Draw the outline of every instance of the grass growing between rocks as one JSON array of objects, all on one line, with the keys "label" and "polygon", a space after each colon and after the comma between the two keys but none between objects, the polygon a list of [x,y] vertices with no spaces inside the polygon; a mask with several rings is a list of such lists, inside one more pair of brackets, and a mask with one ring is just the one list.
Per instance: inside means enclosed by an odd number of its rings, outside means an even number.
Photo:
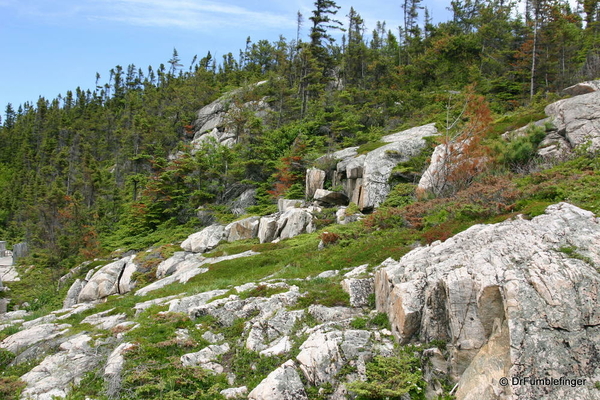
[{"label": "grass growing between rocks", "polygon": [[136,320],[141,326],[126,333],[125,340],[134,344],[134,348],[126,352],[125,357],[126,361],[121,392],[122,398],[167,399],[200,399],[219,398],[219,391],[228,387],[224,377],[220,375],[214,375],[200,368],[194,367],[185,367],[181,364],[180,357],[184,354],[194,352],[206,347],[209,343],[201,337],[201,333],[195,327],[196,323],[186,315],[181,313],[161,312],[165,307],[152,306],[140,314]]},{"label": "grass growing between rocks", "polygon": [[398,349],[396,357],[389,357],[375,356],[371,362],[367,363],[366,370],[367,381],[357,381],[348,384],[348,389],[357,395],[357,399],[403,398],[407,396],[411,399],[425,399],[425,390],[426,382],[424,381],[421,366],[421,360],[417,351],[411,345]]}]

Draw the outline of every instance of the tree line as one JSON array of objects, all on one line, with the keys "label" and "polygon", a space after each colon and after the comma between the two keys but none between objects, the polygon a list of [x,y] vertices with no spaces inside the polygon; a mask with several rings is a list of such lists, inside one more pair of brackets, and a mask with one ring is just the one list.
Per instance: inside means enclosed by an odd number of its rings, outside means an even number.
[{"label": "tree line", "polygon": [[[564,0],[527,0],[523,12],[514,1],[452,0],[452,19],[434,25],[419,0],[402,1],[403,26],[390,28],[382,21],[368,34],[361,14],[352,7],[346,17],[338,14],[340,8],[333,0],[316,0],[310,16],[297,15],[298,32],[295,38],[272,41],[248,39],[237,56],[230,52],[217,61],[209,51],[203,58],[195,57],[189,66],[182,65],[176,49],[169,60],[157,68],[114,67],[103,84],[98,73],[94,90],[76,89],[54,99],[40,98],[35,104],[7,105],[0,129],[0,186],[4,195],[0,199],[0,235],[13,242],[24,240],[55,255],[59,260],[95,256],[110,238],[143,235],[168,225],[197,224],[194,211],[202,205],[216,212],[227,212],[225,205],[236,192],[233,188],[256,187],[259,206],[269,207],[275,195],[299,195],[305,161],[331,149],[366,143],[384,131],[419,122],[427,122],[445,110],[442,100],[449,92],[461,91],[468,85],[486,99],[495,115],[510,112],[550,95],[571,84],[600,76],[600,8],[597,0],[583,0],[575,10]],[[246,86],[232,101],[240,104],[265,98],[272,110],[263,120],[242,108],[228,124],[239,133],[237,145],[230,149],[210,142],[193,154],[188,146],[194,131],[195,112],[224,93]],[[301,37],[304,24],[309,25],[307,38]],[[248,86],[263,79],[268,82],[260,86]]]}]

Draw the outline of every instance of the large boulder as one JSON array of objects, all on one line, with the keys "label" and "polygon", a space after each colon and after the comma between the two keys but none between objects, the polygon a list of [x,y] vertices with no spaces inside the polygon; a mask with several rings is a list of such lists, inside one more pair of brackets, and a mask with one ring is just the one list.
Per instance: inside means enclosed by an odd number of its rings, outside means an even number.
[{"label": "large boulder", "polygon": [[220,241],[225,239],[225,226],[218,224],[214,224],[205,228],[201,231],[191,235],[181,243],[181,247],[186,251],[197,253],[202,253],[213,249],[218,245]]},{"label": "large boulder", "polygon": [[600,149],[600,91],[594,91],[589,93],[566,99],[560,100],[547,106],[545,112],[552,120],[554,124],[558,129],[558,133],[566,137],[572,147],[584,145],[589,146],[588,151],[594,151]]},{"label": "large boulder", "polygon": [[314,216],[307,209],[293,208],[283,213],[278,220],[277,225],[278,238],[283,240],[284,239],[291,238],[303,233],[311,233],[315,231]]},{"label": "large boulder", "polygon": [[600,80],[591,81],[581,82],[577,84],[571,86],[564,89],[563,90],[564,93],[572,96],[576,96],[593,92],[600,91]]},{"label": "large boulder", "polygon": [[[591,385],[573,387],[556,385],[499,385],[497,377],[580,378],[592,382],[600,380],[600,371],[597,366],[600,360],[600,275],[595,266],[600,265],[600,220],[591,213],[566,203],[560,203],[547,208],[546,213],[531,220],[520,217],[494,225],[476,225],[444,242],[414,249],[398,261],[387,259],[377,273],[375,282],[377,309],[388,314],[395,335],[401,342],[442,340],[449,344],[451,373],[457,378],[464,374],[459,383],[461,398],[488,398],[486,392],[503,399],[530,398],[542,399],[561,398],[597,399],[597,390]],[[473,385],[473,376],[481,373],[478,383]],[[493,358],[494,364],[488,368],[481,367]]]},{"label": "large boulder", "polygon": [[256,216],[252,216],[241,220],[230,223],[225,228],[224,236],[225,236],[227,241],[231,242],[239,240],[250,239],[257,237],[259,228],[260,217]]},{"label": "large boulder", "polygon": [[63,302],[63,308],[68,308],[73,306],[78,303],[79,294],[85,285],[86,281],[80,279],[76,279],[69,289],[65,298]]},{"label": "large boulder", "polygon": [[331,155],[339,160],[333,180],[334,185],[341,184],[350,201],[356,203],[361,210],[370,210],[378,206],[385,200],[391,189],[388,182],[393,170],[399,163],[407,161],[418,154],[426,145],[425,137],[437,135],[435,124],[429,124],[382,137],[382,142],[389,143],[362,155],[356,155],[356,148],[349,148]]},{"label": "large boulder", "polygon": [[[131,260],[132,260],[133,256],[128,256],[106,265],[93,274],[87,281],[79,293],[77,300],[77,303],[88,302],[104,298],[114,294],[121,293],[119,285],[123,271]],[[123,288],[130,287],[131,283],[130,281]]]}]

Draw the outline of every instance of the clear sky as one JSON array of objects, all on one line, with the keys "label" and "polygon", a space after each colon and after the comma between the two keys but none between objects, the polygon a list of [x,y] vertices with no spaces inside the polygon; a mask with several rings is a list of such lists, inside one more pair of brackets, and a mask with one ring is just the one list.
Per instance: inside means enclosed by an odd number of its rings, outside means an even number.
[{"label": "clear sky", "polygon": [[[16,108],[27,101],[35,103],[40,95],[49,100],[76,88],[91,89],[95,86],[96,72],[100,73],[102,84],[107,82],[110,69],[120,64],[124,69],[131,63],[145,71],[149,65],[156,67],[168,61],[176,47],[183,64],[188,67],[195,54],[201,59],[209,51],[221,62],[221,55],[231,52],[237,57],[248,36],[255,42],[262,39],[273,41],[281,34],[289,40],[296,37],[296,17],[298,10],[304,15],[305,23],[301,34],[306,41],[314,0],[221,0],[0,0],[0,112],[4,118],[5,105],[10,102]],[[401,1],[377,0],[337,0],[337,4],[341,7],[336,17],[346,24],[348,12],[351,6],[362,16],[366,23],[367,32],[371,32],[377,21],[386,21],[388,28],[398,27],[402,18]],[[447,19],[450,0],[428,0],[423,3],[429,8],[435,21]]]}]

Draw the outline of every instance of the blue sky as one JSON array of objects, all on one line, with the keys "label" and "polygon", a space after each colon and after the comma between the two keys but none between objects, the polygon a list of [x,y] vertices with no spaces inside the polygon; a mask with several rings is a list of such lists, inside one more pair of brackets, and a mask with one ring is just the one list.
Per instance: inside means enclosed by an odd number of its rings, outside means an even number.
[{"label": "blue sky", "polygon": [[[168,62],[175,47],[186,68],[194,56],[203,57],[209,50],[220,61],[222,55],[231,52],[237,57],[239,49],[244,47],[248,35],[254,41],[265,39],[273,41],[281,34],[290,39],[296,37],[296,14],[298,10],[304,15],[305,23],[302,33],[306,40],[313,0],[262,1],[246,0],[51,0],[0,0],[0,112],[3,117],[6,104],[10,102],[15,108],[27,101],[35,103],[40,95],[50,99],[75,88],[90,89],[94,88],[96,72],[101,74],[101,84],[107,81],[109,70],[117,65],[125,67],[131,63],[144,70],[150,65],[154,67]],[[340,0],[336,2],[341,8],[336,17],[345,23],[351,5],[365,19],[368,33],[374,28],[377,21],[386,21],[388,28],[399,26],[402,16],[401,3],[382,0]],[[447,18],[449,0],[429,0],[425,2],[437,21]]]}]

